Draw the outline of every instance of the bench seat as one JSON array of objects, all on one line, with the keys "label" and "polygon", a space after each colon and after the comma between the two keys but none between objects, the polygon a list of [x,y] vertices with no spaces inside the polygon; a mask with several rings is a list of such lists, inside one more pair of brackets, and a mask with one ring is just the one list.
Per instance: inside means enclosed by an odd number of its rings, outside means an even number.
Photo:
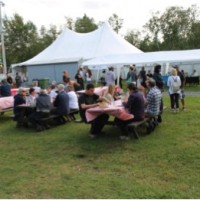
[{"label": "bench seat", "polygon": [[0,111],[0,115],[2,115],[6,112],[13,111],[13,107],[8,107],[10,108],[1,109]]},{"label": "bench seat", "polygon": [[139,126],[146,125],[146,123],[151,119],[149,118],[145,118],[141,121],[136,121],[131,123],[127,125],[128,129],[132,134],[133,132],[133,136],[137,139],[139,139],[139,135],[137,129]]}]

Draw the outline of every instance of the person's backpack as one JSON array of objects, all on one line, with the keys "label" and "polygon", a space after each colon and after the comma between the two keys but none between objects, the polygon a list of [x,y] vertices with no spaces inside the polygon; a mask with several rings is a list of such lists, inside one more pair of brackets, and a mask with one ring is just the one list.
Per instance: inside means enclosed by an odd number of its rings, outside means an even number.
[{"label": "person's backpack", "polygon": [[178,81],[178,80],[177,76],[176,78],[172,77],[173,81],[172,82],[172,91],[175,93],[179,91],[180,89],[180,85]]}]

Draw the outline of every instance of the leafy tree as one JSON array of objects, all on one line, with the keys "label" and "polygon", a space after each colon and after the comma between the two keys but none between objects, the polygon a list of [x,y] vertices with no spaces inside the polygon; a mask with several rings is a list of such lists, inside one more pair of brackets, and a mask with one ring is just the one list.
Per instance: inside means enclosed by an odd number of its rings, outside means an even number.
[{"label": "leafy tree", "polygon": [[191,32],[191,33],[188,37],[188,46],[191,48],[196,49],[200,49],[200,36],[199,38],[200,32],[200,22],[198,22],[193,24],[192,23]]},{"label": "leafy tree", "polygon": [[124,37],[128,42],[135,46],[139,48],[140,44],[142,39],[140,37],[141,33],[139,31],[135,30],[130,30],[132,31],[128,31]]},{"label": "leafy tree", "polygon": [[83,17],[84,18],[77,18],[77,20],[75,22],[75,31],[81,33],[87,33],[93,31],[97,29],[97,25],[94,23],[94,19],[93,18],[89,18],[85,13]]},{"label": "leafy tree", "polygon": [[37,48],[37,51],[38,53],[45,49],[47,47],[57,38],[58,34],[60,34],[60,31],[58,31],[56,26],[55,25],[51,25],[49,29],[48,30],[43,26],[41,27],[40,32],[40,38],[38,40],[35,48]]},{"label": "leafy tree", "polygon": [[116,30],[116,33],[119,33],[119,31],[122,27],[123,23],[123,19],[120,19],[117,14],[114,14],[110,17],[109,17],[108,21],[111,26],[112,27],[115,32]]},{"label": "leafy tree", "polygon": [[66,21],[66,27],[67,27],[71,30],[75,29],[74,28],[74,23],[73,19],[69,17],[65,17]]},{"label": "leafy tree", "polygon": [[161,16],[159,12],[153,14],[152,18],[146,23],[144,27],[146,31],[146,32],[150,38],[149,38],[156,50],[166,50],[187,49],[192,48],[191,44],[192,44],[191,40],[192,40],[194,33],[193,35],[194,28],[196,31],[200,29],[195,29],[196,24],[198,24],[198,17],[199,13],[197,8],[198,7],[194,6],[189,7],[191,8],[185,9],[181,7],[176,7],[172,6],[174,7],[169,7]]},{"label": "leafy tree", "polygon": [[[158,12],[155,13],[154,12],[152,17],[149,21],[149,22],[144,25],[144,29],[145,27],[147,31],[148,29],[147,34],[148,34],[145,41],[147,42],[147,37],[150,44],[151,42],[151,49],[154,45],[155,49],[153,50],[160,50],[159,41],[159,37],[161,26],[161,22],[159,16],[160,13]],[[151,41],[150,39],[151,37]]]},{"label": "leafy tree", "polygon": [[23,18],[17,14],[14,14],[13,18],[9,20],[6,16],[3,20],[5,29],[5,46],[6,50],[7,64],[8,66],[13,63],[16,63],[24,61],[34,56],[36,53],[33,47],[33,43],[37,43],[38,36],[36,27],[33,23],[29,21],[25,24]]}]

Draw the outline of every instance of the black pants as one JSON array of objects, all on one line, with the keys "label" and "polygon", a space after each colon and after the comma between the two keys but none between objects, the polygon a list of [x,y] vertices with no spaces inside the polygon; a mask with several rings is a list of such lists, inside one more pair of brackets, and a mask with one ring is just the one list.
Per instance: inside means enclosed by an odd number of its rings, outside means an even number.
[{"label": "black pants", "polygon": [[105,114],[103,114],[94,119],[91,123],[91,127],[90,132],[92,135],[96,135],[100,134],[100,133],[104,126],[107,122],[109,118],[109,115]]},{"label": "black pants", "polygon": [[14,120],[18,122],[16,123],[19,125],[24,125],[22,124],[27,123],[27,119],[30,114],[30,112],[28,108],[22,108],[18,110],[17,113],[13,113],[15,114]]},{"label": "black pants", "polygon": [[35,129],[37,126],[37,125],[44,126],[44,123],[40,120],[43,118],[49,117],[50,115],[50,113],[46,112],[34,112],[29,116],[29,120]]},{"label": "black pants", "polygon": [[171,109],[175,109],[173,108],[179,109],[179,94],[177,93],[173,93],[175,94],[170,94],[170,95]]}]

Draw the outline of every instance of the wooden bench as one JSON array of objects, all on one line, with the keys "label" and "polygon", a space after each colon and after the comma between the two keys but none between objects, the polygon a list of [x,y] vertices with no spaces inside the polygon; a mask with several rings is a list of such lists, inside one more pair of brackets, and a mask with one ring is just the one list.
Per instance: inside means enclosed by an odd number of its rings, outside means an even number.
[{"label": "wooden bench", "polygon": [[145,118],[141,121],[136,121],[131,123],[127,125],[128,131],[133,134],[133,136],[137,139],[139,139],[139,135],[137,129],[139,126],[146,125],[146,123],[151,119],[147,118]]},{"label": "wooden bench", "polygon": [[1,109],[0,111],[0,115],[2,115],[6,112],[13,111],[13,107],[9,107],[11,108]]},{"label": "wooden bench", "polygon": [[158,116],[154,116],[150,117],[145,117],[144,120],[140,121],[136,121],[131,123],[127,125],[127,127],[130,133],[132,133],[135,138],[138,139],[139,139],[139,135],[137,129],[140,126],[145,125],[147,129],[147,134],[150,134],[155,128],[159,123],[158,120]]},{"label": "wooden bench", "polygon": [[64,116],[66,117],[68,121],[75,121],[76,119],[74,115],[77,114],[78,114],[79,110],[80,109],[78,109],[71,111],[68,115]]},{"label": "wooden bench", "polygon": [[[46,117],[41,119],[43,122],[52,120],[57,119],[58,119],[63,115],[56,114],[52,114],[48,117]],[[78,110],[74,110],[67,115],[63,116],[67,118],[67,121],[74,121],[75,119],[74,113],[75,114],[76,114],[80,111],[77,109]]]}]

